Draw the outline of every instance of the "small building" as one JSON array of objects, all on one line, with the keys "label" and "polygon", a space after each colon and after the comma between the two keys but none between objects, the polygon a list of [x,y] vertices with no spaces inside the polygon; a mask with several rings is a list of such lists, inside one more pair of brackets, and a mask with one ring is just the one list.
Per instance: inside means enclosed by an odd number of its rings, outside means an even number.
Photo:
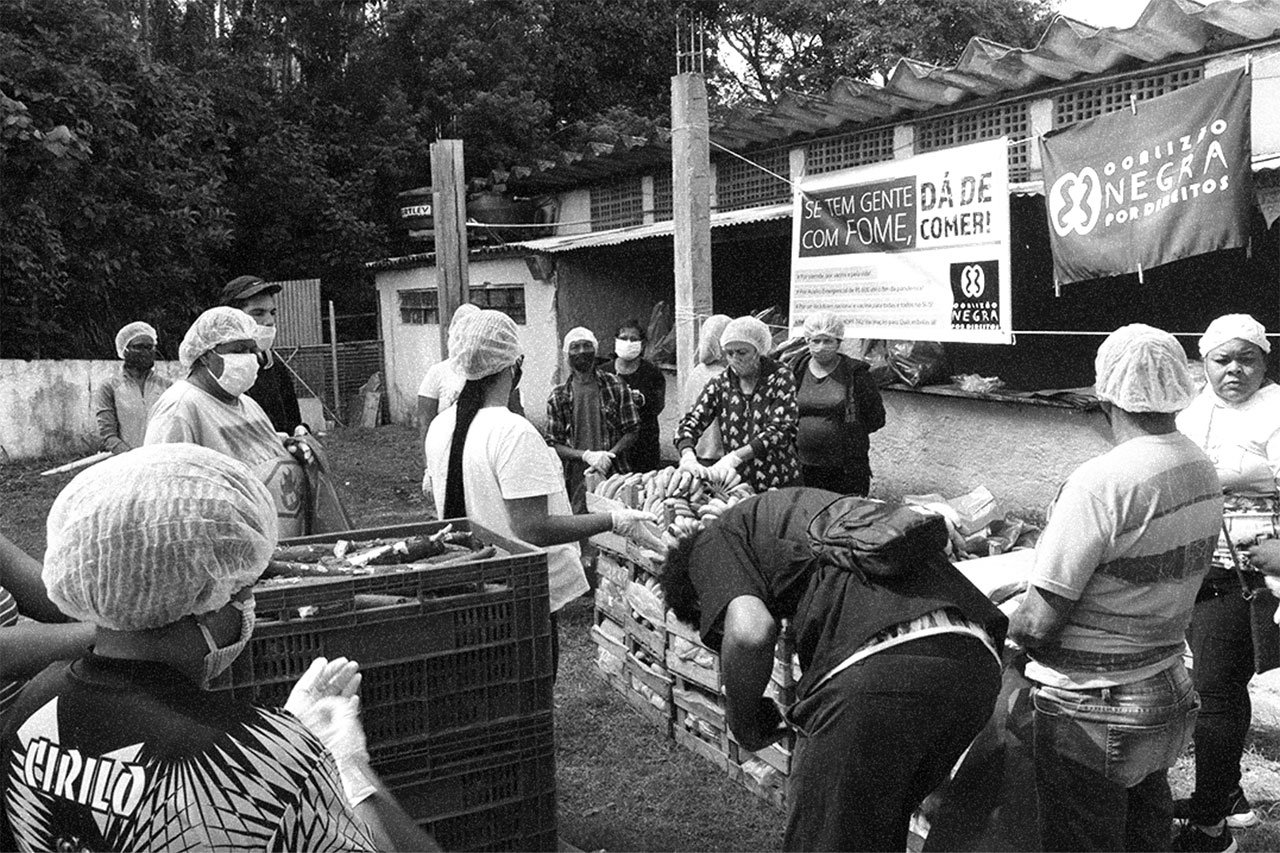
[{"label": "small building", "polygon": [[[1275,224],[1280,173],[1280,0],[1188,4],[1172,0],[1151,0],[1134,26],[1100,29],[1059,16],[1034,49],[1014,49],[975,37],[954,66],[942,68],[903,58],[882,87],[843,79],[823,97],[787,95],[772,107],[740,112],[712,128],[712,289],[715,312],[736,315],[789,303],[793,195],[790,180],[1008,136],[1014,345],[947,344],[950,372],[999,377],[1019,395],[967,395],[952,388],[889,389],[886,393],[890,424],[872,440],[873,493],[941,491],[951,496],[985,484],[1008,508],[1043,509],[1067,472],[1106,446],[1100,418],[1041,391],[1088,385],[1100,335],[1127,322],[1146,322],[1181,334],[1188,346],[1215,316],[1232,311],[1250,312],[1280,332],[1280,229]],[[1252,71],[1252,160],[1261,211],[1254,210],[1249,249],[1213,252],[1147,271],[1145,277],[1122,276],[1054,290],[1037,137],[1245,66]],[[656,301],[674,302],[670,136],[623,139],[553,161],[514,168],[502,177],[509,192],[535,199],[553,224],[554,235],[471,253],[472,293],[519,293],[527,332],[525,403],[531,421],[543,423],[541,404],[560,368],[559,339],[573,325],[592,327],[606,352],[616,323],[631,316],[645,320]],[[435,284],[432,255],[373,261],[387,345],[393,419],[408,418],[418,378],[438,354],[438,333],[428,306]],[[662,445],[667,453],[677,406],[672,381]]]}]

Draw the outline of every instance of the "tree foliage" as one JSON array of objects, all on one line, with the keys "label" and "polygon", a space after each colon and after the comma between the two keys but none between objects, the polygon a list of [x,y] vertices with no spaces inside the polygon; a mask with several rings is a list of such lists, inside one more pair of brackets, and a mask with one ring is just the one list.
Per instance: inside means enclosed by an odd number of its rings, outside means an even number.
[{"label": "tree foliage", "polygon": [[774,103],[784,90],[815,94],[825,92],[842,76],[858,80],[883,79],[902,55],[943,66],[955,62],[971,38],[977,36],[1018,47],[1033,46],[1053,13],[1046,0],[829,0],[725,0],[712,26],[727,51],[714,76],[724,105],[745,99]]},{"label": "tree foliage", "polygon": [[729,64],[714,72],[723,96],[771,100],[786,87],[819,92],[841,75],[864,77],[886,70],[898,52],[949,63],[973,33],[1024,44],[1038,31],[1044,0],[731,0],[680,5],[664,0],[77,0],[6,0],[0,4],[0,300],[0,357],[100,357],[110,353],[113,332],[127,320],[146,319],[161,329],[161,350],[172,356],[189,321],[213,302],[222,283],[246,271],[272,278],[318,277],[341,313],[370,313],[374,305],[365,260],[422,249],[407,241],[395,218],[397,192],[430,183],[429,146],[437,138],[463,138],[468,176],[478,181],[500,180],[506,169],[598,143],[645,135],[667,122],[678,12],[691,5],[706,18],[712,35],[747,58],[748,71],[735,77]]}]

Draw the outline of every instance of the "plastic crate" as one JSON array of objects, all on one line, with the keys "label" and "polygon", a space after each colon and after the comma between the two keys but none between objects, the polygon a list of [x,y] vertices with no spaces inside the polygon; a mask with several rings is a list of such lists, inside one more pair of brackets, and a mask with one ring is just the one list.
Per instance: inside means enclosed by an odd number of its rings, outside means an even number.
[{"label": "plastic crate", "polygon": [[[447,740],[443,735],[502,720],[548,711],[552,708],[551,644],[545,553],[505,539],[465,520],[355,531],[286,541],[295,544],[430,534],[451,522],[456,529],[470,529],[482,540],[508,550],[508,556],[443,567],[422,567],[384,575],[312,579],[255,589],[257,621],[253,638],[236,662],[213,686],[241,699],[281,705],[297,679],[317,656],[350,658],[360,662],[362,671],[362,714],[373,759],[409,748],[419,753]],[[355,596],[364,594],[403,596],[406,602],[356,611]]]},{"label": "plastic crate", "polygon": [[378,771],[405,810],[433,835],[444,849],[465,851],[488,850],[557,850],[557,816],[554,741],[552,716],[550,712],[506,725],[500,740],[485,741],[492,748],[484,753],[460,745],[459,750],[469,755],[428,773],[413,768],[410,755]]}]

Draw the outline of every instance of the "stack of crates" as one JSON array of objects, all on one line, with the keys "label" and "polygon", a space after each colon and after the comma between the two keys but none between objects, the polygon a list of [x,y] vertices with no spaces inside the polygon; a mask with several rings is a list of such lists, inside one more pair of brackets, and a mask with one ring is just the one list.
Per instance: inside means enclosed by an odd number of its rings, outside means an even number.
[{"label": "stack of crates", "polygon": [[307,579],[255,589],[257,625],[247,649],[213,686],[240,699],[280,706],[315,657],[349,657],[362,665],[361,709],[373,767],[404,807],[446,850],[556,850],[557,838],[551,647],[546,553],[505,539],[465,519],[286,540],[285,545],[400,538],[433,534],[448,523],[506,551],[507,555],[475,562],[353,577]]},{"label": "stack of crates", "polygon": [[[655,579],[660,569],[632,545],[611,533],[591,537],[598,549],[593,640],[596,646],[596,669],[602,678],[670,738],[720,768],[732,779],[779,808],[785,808],[785,791],[794,739],[790,738],[754,754],[737,743],[726,725],[719,655],[704,646],[696,628],[681,622],[667,609],[659,620],[644,589],[646,581]],[[784,706],[793,702],[798,671],[790,629],[785,623],[775,654],[775,665],[766,694]],[[588,494],[589,510],[608,511],[610,501]]]}]

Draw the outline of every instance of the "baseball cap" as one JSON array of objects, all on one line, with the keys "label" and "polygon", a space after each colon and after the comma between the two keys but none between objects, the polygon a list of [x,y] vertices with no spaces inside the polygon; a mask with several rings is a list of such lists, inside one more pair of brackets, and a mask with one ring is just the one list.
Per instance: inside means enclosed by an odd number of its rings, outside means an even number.
[{"label": "baseball cap", "polygon": [[280,292],[282,288],[281,284],[265,281],[260,277],[252,275],[241,275],[228,282],[223,288],[219,298],[219,305],[232,305],[263,294],[272,294]]}]

